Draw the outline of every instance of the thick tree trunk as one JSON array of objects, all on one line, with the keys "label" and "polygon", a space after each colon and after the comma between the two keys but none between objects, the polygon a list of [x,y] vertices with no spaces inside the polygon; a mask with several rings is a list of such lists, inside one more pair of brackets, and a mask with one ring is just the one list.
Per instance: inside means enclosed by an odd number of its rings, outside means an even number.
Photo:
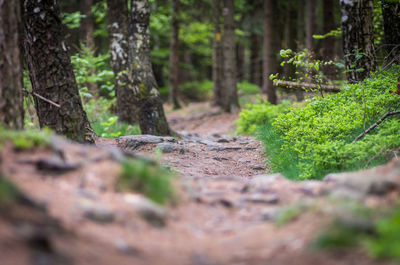
[{"label": "thick tree trunk", "polygon": [[250,57],[250,82],[259,86],[260,88],[262,85],[263,77],[264,77],[261,65],[262,65],[262,58],[260,53],[261,49],[262,41],[261,37],[257,34],[253,33],[250,37],[251,41],[250,52],[251,52]]},{"label": "thick tree trunk", "polygon": [[179,92],[179,15],[180,5],[179,0],[172,0],[172,16],[171,27],[170,56],[170,67],[169,84],[170,88],[169,95],[169,101],[173,106],[174,109],[180,109],[181,107],[178,100]]},{"label": "thick tree trunk", "polygon": [[119,121],[126,122],[132,124],[137,122],[137,115],[138,111],[137,104],[133,90],[132,84],[129,77],[129,59],[128,55],[129,51],[129,46],[127,37],[128,35],[128,17],[129,13],[126,1],[124,0],[107,0],[108,9],[107,10],[109,22],[109,26],[111,61],[111,65],[115,76],[114,83],[117,102],[117,110]]},{"label": "thick tree trunk", "polygon": [[49,127],[59,134],[65,135],[69,138],[81,142],[93,142],[94,135],[81,102],[67,47],[64,39],[57,1],[49,0],[36,1],[32,0],[25,0],[24,5],[25,35],[24,44],[33,92],[62,106],[59,108],[37,97],[34,97],[35,105],[41,127]]},{"label": "thick tree trunk", "polygon": [[213,105],[222,107],[223,102],[222,95],[222,91],[224,90],[223,79],[223,63],[222,40],[221,25],[220,21],[222,12],[221,11],[221,0],[214,0],[214,20],[215,32],[213,44],[213,64],[212,77],[214,86],[213,89]]},{"label": "thick tree trunk", "polygon": [[158,91],[158,87],[155,79],[150,58],[150,33],[149,29],[150,11],[150,5],[148,0],[131,0],[131,10],[129,26],[129,37],[130,53],[129,53],[131,69],[131,77],[133,84],[133,89],[139,108],[138,118],[141,130],[143,134],[160,135],[168,135],[171,133],[165,116],[161,99]]},{"label": "thick tree trunk", "polygon": [[343,42],[343,46],[345,57],[345,66],[348,71],[346,75],[348,80],[351,82],[357,82],[362,80],[369,76],[370,72],[376,70],[377,65],[373,39],[373,0],[341,0],[342,26]]},{"label": "thick tree trunk", "polygon": [[93,0],[81,0],[80,3],[81,9],[80,11],[82,15],[85,15],[85,17],[81,19],[80,32],[80,38],[86,46],[94,48],[94,23],[92,14],[91,9],[93,4]]},{"label": "thick tree trunk", "polygon": [[384,24],[384,39],[386,47],[388,54],[387,58],[387,62],[391,63],[392,61],[400,65],[400,1],[395,2],[387,0],[381,0],[382,9]]},{"label": "thick tree trunk", "polygon": [[224,0],[224,8],[223,12],[224,20],[224,36],[223,40],[224,68],[224,82],[225,86],[223,92],[223,109],[227,112],[232,112],[236,110],[239,106],[237,92],[237,75],[235,49],[235,35],[234,12],[234,0]]},{"label": "thick tree trunk", "polygon": [[310,51],[314,51],[313,35],[315,32],[315,0],[306,0],[306,48]]},{"label": "thick tree trunk", "polygon": [[269,102],[273,104],[277,104],[276,89],[272,82],[269,78],[269,75],[273,73],[273,66],[272,57],[275,56],[272,51],[273,33],[274,7],[274,0],[264,0],[264,33],[263,56],[263,70],[264,74],[263,83],[263,93],[267,95]]},{"label": "thick tree trunk", "polygon": [[20,4],[19,0],[12,1],[0,1],[0,126],[15,129],[22,129],[24,122],[22,91],[22,72],[19,40],[20,10]]}]

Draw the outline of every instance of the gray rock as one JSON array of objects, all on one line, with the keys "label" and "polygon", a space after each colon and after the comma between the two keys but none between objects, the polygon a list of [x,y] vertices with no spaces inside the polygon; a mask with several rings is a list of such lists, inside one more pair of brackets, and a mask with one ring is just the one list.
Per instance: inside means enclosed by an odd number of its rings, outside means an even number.
[{"label": "gray rock", "polygon": [[178,152],[181,154],[183,154],[188,151],[188,149],[182,145],[181,145],[174,143],[159,143],[158,145],[157,143],[157,148],[159,148],[160,149],[162,153],[169,153]]},{"label": "gray rock", "polygon": [[241,148],[243,147],[233,146],[217,146],[212,148],[209,150],[214,151],[220,152],[223,151],[235,151],[243,149]]},{"label": "gray rock", "polygon": [[323,191],[323,182],[319,181],[311,180],[307,180],[309,181],[303,181],[301,184],[300,190],[306,195],[313,196],[318,196],[322,195]]},{"label": "gray rock", "polygon": [[255,170],[264,170],[264,167],[263,166],[255,165],[247,165],[248,168]]},{"label": "gray rock", "polygon": [[278,218],[281,211],[282,210],[278,207],[269,207],[261,210],[260,215],[260,219],[264,221],[268,221],[275,222]]},{"label": "gray rock", "polygon": [[365,196],[366,195],[361,192],[357,190],[350,188],[342,186],[343,187],[338,186],[340,187],[336,187],[330,191],[329,196],[334,199],[340,199],[358,201],[362,201],[364,198]]},{"label": "gray rock", "polygon": [[221,138],[216,141],[218,143],[227,143],[231,142],[227,139],[225,138]]},{"label": "gray rock", "polygon": [[114,244],[117,250],[124,254],[129,255],[137,256],[141,253],[140,252],[138,249],[134,248],[124,240],[120,238],[114,242]]},{"label": "gray rock", "polygon": [[114,221],[115,217],[115,216],[112,210],[106,206],[97,202],[95,202],[91,200],[85,199],[83,199],[78,202],[78,206],[84,217],[93,221],[101,223],[109,223]]},{"label": "gray rock", "polygon": [[167,210],[163,207],[140,195],[129,194],[124,196],[124,201],[132,207],[134,211],[151,224],[158,227],[165,226],[167,218]]},{"label": "gray rock", "polygon": [[279,196],[276,194],[253,194],[244,198],[244,199],[246,202],[255,203],[262,203],[271,204],[275,204],[279,202]]},{"label": "gray rock", "polygon": [[252,178],[249,182],[249,185],[254,188],[266,188],[267,186],[272,184],[280,180],[286,180],[284,176],[283,175],[279,173],[274,173],[276,174],[264,175],[257,175]]},{"label": "gray rock", "polygon": [[118,146],[124,149],[133,150],[143,145],[152,144],[156,144],[164,142],[172,143],[176,143],[177,141],[172,137],[165,137],[149,135],[132,135],[128,136],[123,136],[118,138]]}]

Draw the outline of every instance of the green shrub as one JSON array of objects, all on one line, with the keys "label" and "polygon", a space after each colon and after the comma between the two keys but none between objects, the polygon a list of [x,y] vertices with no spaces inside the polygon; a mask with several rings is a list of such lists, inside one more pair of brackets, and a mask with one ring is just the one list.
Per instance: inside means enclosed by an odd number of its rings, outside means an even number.
[{"label": "green shrub", "polygon": [[175,199],[175,194],[171,180],[173,176],[172,172],[166,168],[150,162],[142,160],[134,160],[130,159],[123,162],[123,170],[117,182],[117,189],[124,191],[134,191],[142,193],[155,202],[162,204]]},{"label": "green shrub", "polygon": [[[286,108],[281,109],[277,107],[254,105],[242,112],[239,122],[239,133],[254,132],[258,125],[258,135],[265,145],[270,161],[270,165],[274,171],[280,171],[289,178],[300,179],[322,178],[326,173],[348,170],[352,170],[370,167],[389,160],[392,156],[388,151],[400,146],[400,126],[399,117],[394,116],[387,119],[375,129],[359,141],[353,142],[356,136],[363,132],[364,122],[366,129],[379,119],[386,111],[400,110],[400,101],[398,96],[390,94],[389,90],[395,90],[400,70],[400,66],[394,66],[390,70],[377,74],[361,83],[343,86],[341,93],[328,95],[323,98],[315,97],[307,100],[302,107]],[[280,115],[274,111],[286,113]]]},{"label": "green shrub", "polygon": [[180,95],[184,98],[188,100],[197,101],[204,101],[209,99],[212,95],[213,86],[213,82],[209,80],[205,80],[201,81],[187,82],[179,86],[180,91]]},{"label": "green shrub", "polygon": [[0,150],[3,143],[7,141],[11,141],[17,149],[30,149],[34,147],[41,147],[50,144],[51,137],[51,131],[47,129],[41,130],[42,131],[36,130],[31,130],[19,131],[7,130],[1,127],[0,128]]}]

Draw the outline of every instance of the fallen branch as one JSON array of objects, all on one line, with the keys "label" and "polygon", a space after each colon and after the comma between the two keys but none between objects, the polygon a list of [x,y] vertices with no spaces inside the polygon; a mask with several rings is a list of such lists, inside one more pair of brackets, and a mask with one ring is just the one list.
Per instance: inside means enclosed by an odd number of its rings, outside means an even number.
[{"label": "fallen branch", "polygon": [[394,111],[392,112],[388,112],[386,113],[376,122],[361,134],[357,137],[355,139],[353,142],[355,142],[359,140],[374,129],[380,124],[387,118],[390,116],[398,114],[400,114],[400,111]]},{"label": "fallen branch", "polygon": [[275,86],[283,87],[287,87],[287,86],[295,88],[300,88],[304,89],[306,88],[318,90],[321,90],[329,92],[339,92],[341,91],[340,86],[332,85],[326,85],[322,84],[320,85],[309,83],[299,83],[291,81],[287,81],[277,80],[273,82]]},{"label": "fallen branch", "polygon": [[54,102],[34,92],[29,91],[25,89],[23,91],[26,93],[30,94],[37,97],[38,98],[58,108],[61,108],[61,105]]}]

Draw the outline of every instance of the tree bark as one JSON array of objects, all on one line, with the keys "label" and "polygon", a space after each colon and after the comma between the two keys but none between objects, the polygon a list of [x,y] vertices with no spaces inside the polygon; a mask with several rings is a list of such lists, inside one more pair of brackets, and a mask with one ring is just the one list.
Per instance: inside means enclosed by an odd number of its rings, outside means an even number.
[{"label": "tree bark", "polygon": [[34,92],[62,106],[58,108],[34,96],[35,107],[39,118],[40,127],[49,127],[59,134],[63,134],[69,138],[81,142],[94,142],[94,135],[81,102],[67,47],[64,39],[57,1],[49,0],[36,1],[32,0],[25,0],[24,5],[25,35],[24,44],[33,92]]},{"label": "tree bark", "polygon": [[[334,0],[324,0],[323,3],[323,32],[324,34],[328,33],[333,30],[336,29],[334,17]],[[324,60],[328,61],[334,59],[335,53],[335,45],[336,41],[331,37],[329,37],[322,40],[322,53]],[[324,66],[324,71],[328,76],[332,80],[335,76],[335,67],[332,65]]]},{"label": "tree bark", "polygon": [[115,79],[114,80],[114,84],[117,102],[117,112],[119,121],[126,122],[130,124],[133,124],[137,122],[137,117],[138,109],[136,103],[132,85],[129,76],[129,60],[128,56],[129,50],[128,37],[128,17],[129,13],[126,1],[124,0],[107,0],[107,10],[109,22],[109,27],[108,27],[110,38],[111,65],[113,69]]},{"label": "tree bark", "polygon": [[384,39],[388,55],[386,59],[389,63],[393,61],[398,64],[400,63],[400,5],[400,1],[395,2],[387,0],[381,0],[382,11],[384,23]]},{"label": "tree bark", "polygon": [[169,84],[170,88],[169,95],[169,101],[173,106],[174,109],[178,109],[181,108],[178,98],[179,96],[179,16],[180,4],[179,0],[172,0],[172,7],[171,30],[170,53],[170,67]]},{"label": "tree bark", "polygon": [[214,0],[214,21],[215,31],[213,45],[213,64],[212,77],[214,86],[213,89],[213,102],[212,100],[213,105],[222,107],[223,103],[222,94],[223,89],[224,91],[223,78],[223,60],[222,43],[221,22],[220,24],[221,14],[221,0]]},{"label": "tree bark", "polygon": [[149,29],[150,11],[150,5],[148,0],[131,0],[131,9],[129,27],[129,39],[130,51],[129,55],[131,68],[131,77],[133,85],[133,89],[139,108],[138,118],[142,134],[161,135],[167,135],[171,134],[165,115],[161,99],[158,91],[158,87],[155,79],[150,58],[150,33]]},{"label": "tree bark", "polygon": [[262,65],[262,58],[260,53],[262,42],[262,41],[261,37],[257,34],[253,33],[250,37],[251,41],[250,48],[251,55],[250,56],[250,82],[259,86],[260,88],[262,85],[263,77],[264,77],[261,65]]},{"label": "tree bark", "polygon": [[315,31],[315,0],[306,0],[306,47],[311,53],[314,49],[314,46],[313,35]]},{"label": "tree bark", "polygon": [[85,17],[81,19],[80,32],[80,38],[86,46],[93,48],[94,48],[94,24],[93,17],[91,9],[93,4],[93,0],[81,0],[80,2],[81,6],[81,10],[80,11],[82,15],[85,15]]},{"label": "tree bark", "polygon": [[223,101],[224,99],[223,107],[224,111],[229,112],[234,112],[239,106],[237,92],[237,75],[235,49],[235,34],[234,11],[234,0],[224,0],[224,7],[223,11],[224,21],[224,33],[223,44],[224,66],[224,83],[225,85],[223,93]]},{"label": "tree bark", "polygon": [[369,76],[370,72],[376,70],[377,66],[373,38],[373,0],[340,0],[341,7],[342,21],[343,49],[345,57],[346,75],[349,82],[359,82]]},{"label": "tree bark", "polygon": [[242,82],[240,81],[245,80],[245,71],[244,67],[245,61],[244,55],[245,51],[245,47],[243,44],[239,43],[237,43],[236,46],[236,59],[237,79],[235,79],[239,82]]},{"label": "tree bark", "polygon": [[23,102],[22,91],[22,72],[20,50],[19,51],[20,45],[19,27],[20,23],[20,4],[19,0],[9,1],[0,1],[0,124],[7,128],[16,129],[22,129],[24,122]]},{"label": "tree bark", "polygon": [[273,104],[277,104],[276,89],[272,82],[269,78],[269,75],[273,73],[273,66],[272,57],[275,56],[272,51],[273,25],[274,4],[276,5],[273,0],[264,0],[264,33],[263,56],[263,70],[264,74],[263,79],[263,93],[267,95],[269,102]]}]

